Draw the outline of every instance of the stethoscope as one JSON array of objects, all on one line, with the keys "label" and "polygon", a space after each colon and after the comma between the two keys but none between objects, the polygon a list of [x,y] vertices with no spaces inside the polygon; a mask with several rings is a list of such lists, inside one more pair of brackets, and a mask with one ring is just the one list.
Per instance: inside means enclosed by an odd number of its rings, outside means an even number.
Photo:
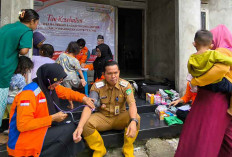
[{"label": "stethoscope", "polygon": [[[73,114],[73,113],[77,113],[77,111],[75,111],[83,107],[89,107],[86,105],[82,105],[75,108],[71,110],[67,111],[62,110],[54,101],[52,98],[53,103],[58,110],[64,113],[69,114],[70,114],[72,119],[74,123],[78,122],[80,120],[75,120]],[[51,87],[51,83],[49,79],[48,80],[48,81]],[[50,95],[52,95],[52,92],[50,88]],[[95,109],[91,109],[92,113],[94,110]]]}]

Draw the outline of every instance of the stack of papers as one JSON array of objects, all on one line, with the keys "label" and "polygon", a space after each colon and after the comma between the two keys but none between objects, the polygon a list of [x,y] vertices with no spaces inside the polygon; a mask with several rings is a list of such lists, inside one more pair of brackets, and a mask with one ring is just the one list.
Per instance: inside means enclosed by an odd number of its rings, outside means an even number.
[{"label": "stack of papers", "polygon": [[177,108],[183,111],[187,111],[191,109],[190,105],[183,105],[185,106],[177,107]]}]

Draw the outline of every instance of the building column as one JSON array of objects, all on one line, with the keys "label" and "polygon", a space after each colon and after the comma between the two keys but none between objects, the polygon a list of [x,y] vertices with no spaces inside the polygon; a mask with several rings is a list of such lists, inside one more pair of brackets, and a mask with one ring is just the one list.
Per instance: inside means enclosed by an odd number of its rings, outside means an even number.
[{"label": "building column", "polygon": [[19,20],[18,18],[19,16],[19,14],[18,14],[21,9],[33,9],[34,0],[1,0],[1,26],[2,26],[9,23],[13,23]]},{"label": "building column", "polygon": [[175,6],[176,15],[175,19],[176,23],[175,30],[176,34],[175,45],[176,45],[175,50],[175,85],[178,91],[182,94],[184,94],[186,87],[186,82],[187,84],[186,77],[188,72],[187,65],[188,59],[190,55],[196,51],[192,44],[194,40],[194,36],[196,31],[200,29],[201,18],[200,13],[201,5],[201,1],[199,0],[176,0],[176,8]]}]

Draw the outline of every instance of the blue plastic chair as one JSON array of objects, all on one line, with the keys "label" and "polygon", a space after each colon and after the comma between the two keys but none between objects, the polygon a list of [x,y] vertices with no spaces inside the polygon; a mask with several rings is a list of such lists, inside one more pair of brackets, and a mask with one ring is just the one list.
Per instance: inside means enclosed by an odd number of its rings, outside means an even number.
[{"label": "blue plastic chair", "polygon": [[89,50],[88,50],[86,64],[89,59],[91,55]]}]

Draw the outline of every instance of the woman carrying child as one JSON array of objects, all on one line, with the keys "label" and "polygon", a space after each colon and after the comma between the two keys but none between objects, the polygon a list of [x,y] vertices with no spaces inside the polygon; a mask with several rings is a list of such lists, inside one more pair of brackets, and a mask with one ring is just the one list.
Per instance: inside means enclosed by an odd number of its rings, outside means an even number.
[{"label": "woman carrying child", "polygon": [[[194,45],[197,50],[197,52],[191,55],[188,62],[188,70],[190,74],[194,77],[197,77],[201,76],[205,73],[210,69],[212,68],[215,63],[221,63],[223,64],[232,66],[232,57],[229,57],[215,50],[210,50],[213,46],[212,42],[213,40],[213,36],[211,32],[206,30],[198,30],[196,34],[194,40]],[[222,92],[231,93],[232,91],[232,84],[230,78],[226,77],[225,77],[220,78],[220,79],[205,87],[206,88],[215,92]],[[231,105],[227,111],[232,117],[232,96],[231,99]]]},{"label": "woman carrying child", "polygon": [[[221,92],[214,92],[207,87],[202,87],[208,85],[209,85],[223,78],[229,79],[227,80],[232,81],[232,71],[229,65],[219,63],[215,63],[212,67],[201,76],[192,79],[191,84],[199,87],[196,98],[190,112],[189,113],[182,130],[178,147],[176,152],[175,157],[231,157],[232,151],[232,118],[227,112],[229,104],[229,98],[230,94]],[[213,43],[214,45],[212,49],[217,51],[227,56],[232,57],[232,35],[228,29],[223,25],[219,25],[211,31],[213,35]]]},{"label": "woman carrying child", "polygon": [[[84,87],[86,84],[86,82],[83,75],[79,61],[75,58],[75,55],[79,53],[79,47],[77,43],[75,42],[70,42],[67,48],[66,53],[61,53],[59,57],[57,58],[56,63],[60,64],[64,69],[65,73],[66,71],[67,76],[63,81],[63,85],[66,87],[71,89],[72,87],[79,88],[80,86],[80,85]],[[70,99],[69,101],[70,105],[69,108],[73,109],[74,105],[72,101]],[[78,74],[78,72],[81,78],[81,79],[79,78]]]}]

